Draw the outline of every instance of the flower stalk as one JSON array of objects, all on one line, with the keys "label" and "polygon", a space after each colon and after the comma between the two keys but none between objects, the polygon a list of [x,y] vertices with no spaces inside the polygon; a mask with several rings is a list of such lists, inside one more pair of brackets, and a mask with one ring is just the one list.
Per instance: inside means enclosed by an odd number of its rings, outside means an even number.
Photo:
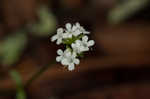
[{"label": "flower stalk", "polygon": [[34,80],[35,81],[40,75],[41,77],[41,74],[45,72],[47,69],[48,71],[48,67],[49,69],[52,65],[56,64],[56,61],[54,61],[49,64],[50,65],[44,66],[37,72],[29,79],[25,85],[25,89],[26,88],[32,84]]}]

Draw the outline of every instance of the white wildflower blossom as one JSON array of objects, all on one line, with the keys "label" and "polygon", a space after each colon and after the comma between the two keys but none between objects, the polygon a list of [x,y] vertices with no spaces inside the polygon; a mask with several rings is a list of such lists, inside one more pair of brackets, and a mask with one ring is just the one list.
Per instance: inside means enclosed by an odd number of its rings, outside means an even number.
[{"label": "white wildflower blossom", "polygon": [[66,24],[66,29],[61,28],[57,29],[57,34],[52,37],[51,39],[52,43],[54,41],[56,41],[56,44],[63,44],[67,47],[66,48],[64,51],[60,49],[58,50],[57,51],[58,56],[56,57],[56,61],[61,63],[63,65],[67,67],[69,71],[71,71],[75,69],[75,65],[78,65],[80,62],[79,57],[84,53],[82,52],[89,51],[90,47],[94,45],[95,44],[94,40],[88,40],[88,36],[85,35],[91,33],[87,31],[78,23],[74,24],[76,25],[72,25],[69,23]]},{"label": "white wildflower blossom", "polygon": [[77,28],[75,25],[72,25],[69,23],[66,24],[66,29],[64,34],[64,38],[72,38],[72,36],[76,36],[75,37],[81,34],[81,33]]},{"label": "white wildflower blossom", "polygon": [[82,46],[81,52],[82,51],[89,51],[89,47],[93,46],[95,44],[94,40],[89,40],[88,42],[88,36],[84,36],[83,38],[82,36],[82,41],[78,41]]},{"label": "white wildflower blossom", "polygon": [[87,31],[77,22],[75,26],[77,30],[81,33],[85,34],[89,34],[91,33]]},{"label": "white wildflower blossom", "polygon": [[80,40],[76,40],[76,42],[75,43],[71,43],[73,44],[71,45],[74,52],[78,53],[79,54],[82,52],[89,51],[89,47],[93,46],[95,42],[92,40],[88,41],[88,37],[87,36],[83,36],[85,37],[82,37],[82,41]]},{"label": "white wildflower blossom", "polygon": [[89,47],[93,46],[95,44],[94,40],[89,40],[88,42],[88,36],[86,36],[82,37],[81,45],[83,46],[82,52],[83,51],[89,51]]},{"label": "white wildflower blossom", "polygon": [[69,66],[68,67],[68,70],[72,71],[72,69],[73,71],[75,67],[75,63],[77,66],[80,62],[80,60],[76,58],[77,56],[75,52],[69,52],[65,55],[67,56],[62,60],[62,64],[65,65]]},{"label": "white wildflower blossom", "polygon": [[56,44],[58,45],[62,43],[64,33],[62,32],[64,32],[63,28],[59,28],[58,30],[57,28],[57,34],[52,37],[51,40],[53,43],[56,39],[57,40]]},{"label": "white wildflower blossom", "polygon": [[79,55],[83,50],[84,48],[81,41],[80,40],[76,40],[75,43],[72,43],[71,46],[74,52],[78,53]]},{"label": "white wildflower blossom", "polygon": [[62,62],[62,60],[66,58],[67,53],[71,52],[68,50],[70,49],[67,49],[63,52],[60,48],[59,50],[58,48],[57,53],[59,56],[56,57],[56,61],[58,62]]}]

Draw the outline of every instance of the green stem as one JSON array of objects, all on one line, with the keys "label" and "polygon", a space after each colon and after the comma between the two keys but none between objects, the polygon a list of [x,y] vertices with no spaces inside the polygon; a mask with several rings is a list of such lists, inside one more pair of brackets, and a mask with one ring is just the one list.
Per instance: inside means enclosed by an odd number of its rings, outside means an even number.
[{"label": "green stem", "polygon": [[[49,64],[50,65],[45,66],[44,66],[30,78],[25,85],[24,88],[27,88],[30,84],[31,86],[31,83],[35,80],[43,73],[50,67],[51,67],[51,65],[56,64],[56,61],[54,61]],[[6,91],[1,91],[0,89],[0,96],[8,96],[14,94],[13,91],[14,90]]]},{"label": "green stem", "polygon": [[45,66],[44,66],[37,72],[30,78],[32,79],[29,79],[25,85],[25,87],[29,87],[27,86],[31,85],[31,83],[35,80],[43,73],[50,67],[51,67],[51,65],[56,64],[56,61],[54,61],[49,64],[50,65]]}]

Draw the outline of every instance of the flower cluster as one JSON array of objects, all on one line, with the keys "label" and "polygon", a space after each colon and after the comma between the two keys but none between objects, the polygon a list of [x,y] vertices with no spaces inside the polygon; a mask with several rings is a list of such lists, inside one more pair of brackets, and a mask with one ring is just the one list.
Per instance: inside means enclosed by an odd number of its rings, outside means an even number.
[{"label": "flower cluster", "polygon": [[91,33],[87,31],[78,23],[77,23],[73,25],[72,25],[69,23],[67,23],[65,27],[67,28],[65,29],[61,28],[57,29],[57,34],[53,36],[52,35],[51,41],[54,42],[55,40],[57,45],[64,44],[66,48],[64,51],[60,49],[58,49],[57,54],[60,55],[56,57],[56,61],[59,62],[61,62],[62,65],[67,66],[68,66],[68,70],[72,71],[73,70],[75,69],[75,65],[78,65],[80,62],[79,57],[83,55],[83,52],[89,51],[89,47],[93,46],[95,42],[92,40],[88,40],[88,36],[87,35]]}]

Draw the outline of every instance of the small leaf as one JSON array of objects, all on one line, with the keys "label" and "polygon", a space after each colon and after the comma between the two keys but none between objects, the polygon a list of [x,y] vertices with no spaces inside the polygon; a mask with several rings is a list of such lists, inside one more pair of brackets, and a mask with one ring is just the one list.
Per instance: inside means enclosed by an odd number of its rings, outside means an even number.
[{"label": "small leaf", "polygon": [[9,36],[0,43],[0,55],[2,64],[7,65],[11,65],[18,61],[19,58],[21,54],[24,49],[27,42],[27,37],[25,33],[23,32],[16,32],[18,33]]},{"label": "small leaf", "polygon": [[56,20],[56,19],[52,13],[53,12],[49,12],[49,10],[46,6],[42,6],[38,9],[38,13],[39,21],[38,19],[39,22],[35,24],[31,25],[31,27],[30,28],[32,33],[37,36],[48,36],[53,33],[56,28],[57,21]]},{"label": "small leaf", "polygon": [[108,16],[108,18],[109,22],[114,24],[119,23],[134,15],[134,14],[148,5],[150,1],[148,0],[127,0],[127,1],[117,5],[116,7],[111,10]]},{"label": "small leaf", "polygon": [[76,41],[76,40],[80,40],[84,35],[82,34],[76,37],[74,36],[71,37],[73,38],[68,38],[63,40],[63,44],[70,45]]}]

